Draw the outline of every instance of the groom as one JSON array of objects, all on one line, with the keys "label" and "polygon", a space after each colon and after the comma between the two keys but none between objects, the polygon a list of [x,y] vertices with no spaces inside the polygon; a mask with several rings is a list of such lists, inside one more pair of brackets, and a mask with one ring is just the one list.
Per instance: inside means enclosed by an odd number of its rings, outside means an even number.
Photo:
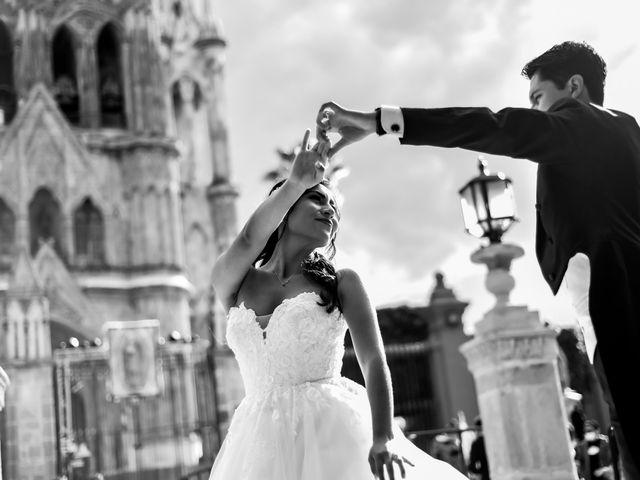
[{"label": "groom", "polygon": [[536,216],[536,252],[542,273],[555,295],[564,280],[583,276],[578,282],[569,282],[568,287],[575,300],[588,351],[608,402],[626,480],[640,480],[640,408],[633,392],[640,367],[640,128],[634,118],[622,112],[602,108],[606,65],[602,58],[586,43],[565,42],[553,47],[527,64],[521,73],[530,81],[529,97],[532,109],[506,108],[495,113],[486,108],[444,108],[430,109],[382,107],[370,112],[348,110],[332,102],[322,105],[317,116],[317,137],[326,136],[326,132],[338,132],[341,137],[330,152],[330,156],[344,147],[373,133],[396,135],[402,144],[463,148],[480,152],[530,160],[538,164]]}]

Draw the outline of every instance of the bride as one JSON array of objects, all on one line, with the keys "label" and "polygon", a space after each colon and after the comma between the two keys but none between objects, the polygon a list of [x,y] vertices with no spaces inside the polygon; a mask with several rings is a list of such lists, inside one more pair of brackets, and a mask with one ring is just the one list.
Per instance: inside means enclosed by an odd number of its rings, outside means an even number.
[{"label": "bride", "polygon": [[[336,271],[329,259],[333,257],[339,216],[333,192],[323,179],[330,143],[322,139],[310,149],[308,129],[300,151],[294,161],[288,178],[277,185],[252,215],[233,243],[216,261],[213,273],[214,289],[228,313],[227,340],[237,359],[247,394],[235,412],[227,434],[211,470],[210,480],[348,480],[416,478],[439,480],[462,480],[467,478],[447,463],[435,459],[416,447],[394,426],[391,381],[375,311],[356,272],[346,269]],[[367,389],[340,375],[346,329],[350,332]],[[316,251],[324,247],[327,257]]]}]

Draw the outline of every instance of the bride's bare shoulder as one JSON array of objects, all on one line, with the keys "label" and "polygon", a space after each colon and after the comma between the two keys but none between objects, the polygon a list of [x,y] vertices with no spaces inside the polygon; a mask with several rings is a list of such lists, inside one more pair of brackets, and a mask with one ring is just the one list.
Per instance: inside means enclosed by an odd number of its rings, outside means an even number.
[{"label": "bride's bare shoulder", "polygon": [[358,302],[368,301],[368,296],[365,287],[359,274],[354,270],[347,268],[341,269],[336,272],[337,288],[339,298],[342,305]]}]

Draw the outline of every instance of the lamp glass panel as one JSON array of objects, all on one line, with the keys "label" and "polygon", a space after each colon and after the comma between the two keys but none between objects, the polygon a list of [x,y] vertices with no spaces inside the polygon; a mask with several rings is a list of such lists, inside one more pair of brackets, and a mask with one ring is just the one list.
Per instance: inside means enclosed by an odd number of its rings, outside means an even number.
[{"label": "lamp glass panel", "polygon": [[516,217],[515,206],[515,202],[513,190],[510,183],[505,181],[489,182],[487,188],[490,206],[491,218]]},{"label": "lamp glass panel", "polygon": [[484,187],[484,182],[473,182],[471,187],[473,194],[474,206],[476,211],[477,221],[481,222],[489,217],[489,213],[486,208],[487,204]]},{"label": "lamp glass panel", "polygon": [[468,188],[460,192],[460,198],[463,217],[465,225],[466,226],[477,223],[477,218],[475,210],[471,193],[469,188]]},{"label": "lamp glass panel", "polygon": [[483,237],[483,229],[479,226],[471,188],[467,188],[460,193],[461,204],[463,217],[465,228],[470,234],[479,238]]}]

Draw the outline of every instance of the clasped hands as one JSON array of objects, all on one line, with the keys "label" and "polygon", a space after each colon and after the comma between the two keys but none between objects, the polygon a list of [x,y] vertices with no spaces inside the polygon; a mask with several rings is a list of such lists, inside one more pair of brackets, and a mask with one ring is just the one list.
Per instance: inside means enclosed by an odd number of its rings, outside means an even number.
[{"label": "clasped hands", "polygon": [[370,112],[365,112],[345,109],[334,102],[325,102],[320,108],[317,114],[316,121],[316,138],[325,140],[329,142],[328,133],[332,132],[337,133],[340,137],[334,145],[329,148],[328,155],[329,158],[333,157],[337,152],[346,146],[362,139],[368,135],[376,132],[376,115],[374,111]]},{"label": "clasped hands", "polygon": [[[302,183],[310,185],[322,181],[329,160],[339,151],[346,146],[359,140],[376,131],[376,121],[375,112],[365,112],[345,109],[334,102],[326,102],[319,109],[316,119],[316,135],[317,141],[311,148],[309,144],[310,130],[306,129],[302,143],[301,148],[294,161],[292,167],[291,176],[298,179],[304,178]],[[333,146],[328,133],[337,133],[339,137]]]}]

